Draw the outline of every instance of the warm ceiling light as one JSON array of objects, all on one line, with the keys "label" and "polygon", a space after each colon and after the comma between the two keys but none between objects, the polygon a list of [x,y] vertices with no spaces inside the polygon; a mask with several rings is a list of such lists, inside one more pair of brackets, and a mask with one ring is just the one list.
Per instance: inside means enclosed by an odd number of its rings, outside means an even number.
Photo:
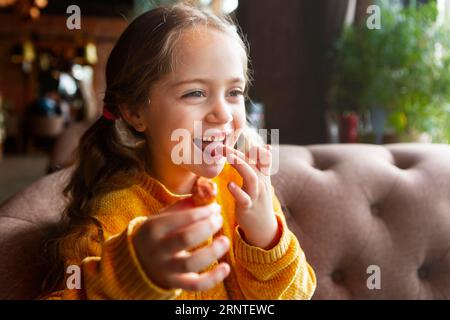
[{"label": "warm ceiling light", "polygon": [[41,9],[46,7],[48,5],[48,1],[46,0],[34,0],[35,5],[39,8],[41,8]]},{"label": "warm ceiling light", "polygon": [[29,11],[30,17],[33,19],[38,19],[40,15],[40,13],[39,9],[35,7],[31,7]]},{"label": "warm ceiling light", "polygon": [[96,64],[98,61],[97,50],[95,44],[91,42],[88,42],[85,47],[85,50],[86,54],[85,53],[86,61],[90,64]]},{"label": "warm ceiling light", "polygon": [[0,0],[0,7],[4,7],[9,6],[15,3],[17,1],[13,0]]},{"label": "warm ceiling light", "polygon": [[23,60],[30,63],[34,61],[36,56],[35,49],[35,48],[32,42],[28,40],[25,40],[23,44]]}]

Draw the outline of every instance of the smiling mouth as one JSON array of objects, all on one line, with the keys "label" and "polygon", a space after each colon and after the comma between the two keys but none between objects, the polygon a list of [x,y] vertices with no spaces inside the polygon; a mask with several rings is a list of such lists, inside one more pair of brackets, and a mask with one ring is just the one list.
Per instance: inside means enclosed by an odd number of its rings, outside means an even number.
[{"label": "smiling mouth", "polygon": [[[226,136],[219,138],[212,137],[206,138],[197,138],[193,139],[194,145],[198,148],[203,152],[204,152],[207,147],[213,144],[216,145],[221,145],[219,144],[225,145],[230,137],[230,135],[226,135]],[[211,148],[211,150],[213,149],[215,148]]]}]

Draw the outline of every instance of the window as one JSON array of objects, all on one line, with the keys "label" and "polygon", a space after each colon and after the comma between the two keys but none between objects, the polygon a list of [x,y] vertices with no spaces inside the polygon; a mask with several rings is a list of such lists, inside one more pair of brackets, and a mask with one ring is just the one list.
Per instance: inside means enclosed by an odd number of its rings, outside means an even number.
[{"label": "window", "polygon": [[445,21],[450,21],[450,0],[437,0],[437,4],[439,13],[438,20],[441,24],[442,23]]}]

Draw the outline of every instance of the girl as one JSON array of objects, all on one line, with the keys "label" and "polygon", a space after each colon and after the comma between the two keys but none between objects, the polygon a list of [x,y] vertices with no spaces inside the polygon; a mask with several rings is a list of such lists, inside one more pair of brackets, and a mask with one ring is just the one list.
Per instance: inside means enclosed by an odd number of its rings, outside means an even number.
[{"label": "girl", "polygon": [[[135,19],[121,36],[110,55],[106,69],[107,86],[103,116],[94,123],[82,138],[79,148],[77,165],[65,192],[72,197],[65,211],[59,237],[49,245],[54,268],[50,272],[44,284],[44,297],[68,299],[310,299],[315,289],[316,279],[294,234],[289,230],[270,181],[271,150],[254,144],[246,154],[234,148],[239,137],[249,138],[244,105],[249,81],[246,47],[231,21],[185,5],[175,5],[152,10]],[[195,163],[173,161],[173,151],[179,143],[170,138],[180,128],[190,133],[189,147],[202,151],[211,146],[222,161]],[[218,187],[217,202],[203,207],[193,207],[189,193],[197,176],[211,177]],[[80,267],[82,281],[79,286],[66,270],[75,270],[74,265]],[[194,123],[201,124],[200,138],[194,136]],[[249,151],[259,155],[255,162],[249,161]]]}]

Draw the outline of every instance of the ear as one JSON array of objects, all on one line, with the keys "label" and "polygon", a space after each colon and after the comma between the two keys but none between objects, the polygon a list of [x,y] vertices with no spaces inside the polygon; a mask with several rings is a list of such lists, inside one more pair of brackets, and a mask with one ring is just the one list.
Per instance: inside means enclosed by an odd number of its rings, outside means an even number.
[{"label": "ear", "polygon": [[120,105],[119,108],[123,119],[137,131],[140,132],[144,132],[147,128],[147,124],[145,120],[143,108],[138,108],[138,110],[132,110],[128,107],[124,105]]}]

